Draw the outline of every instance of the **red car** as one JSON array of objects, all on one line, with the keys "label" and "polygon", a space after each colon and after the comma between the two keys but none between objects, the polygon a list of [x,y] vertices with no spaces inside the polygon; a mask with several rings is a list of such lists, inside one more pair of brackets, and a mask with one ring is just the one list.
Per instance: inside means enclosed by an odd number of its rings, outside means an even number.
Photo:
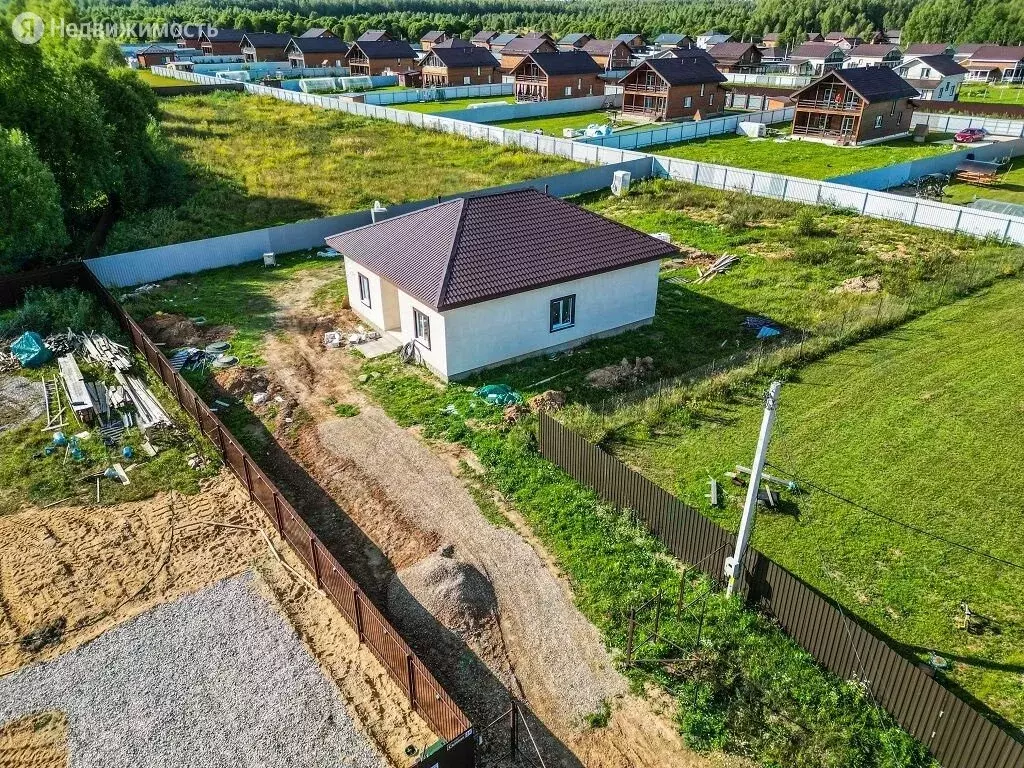
[{"label": "red car", "polygon": [[957,132],[954,136],[954,141],[957,143],[971,143],[985,139],[986,131],[982,128],[967,128]]}]

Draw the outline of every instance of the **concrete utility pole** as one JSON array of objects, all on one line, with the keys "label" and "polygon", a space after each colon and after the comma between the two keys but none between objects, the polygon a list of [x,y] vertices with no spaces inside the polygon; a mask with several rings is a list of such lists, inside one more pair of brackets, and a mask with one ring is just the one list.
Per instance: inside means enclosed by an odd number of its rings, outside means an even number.
[{"label": "concrete utility pole", "polygon": [[729,577],[727,595],[731,596],[734,592],[736,581],[742,571],[743,561],[752,532],[761,479],[765,464],[778,402],[778,397],[782,382],[774,380],[770,385],[765,401],[765,408],[762,423],[750,476],[743,513],[733,556],[726,559],[725,575]]}]

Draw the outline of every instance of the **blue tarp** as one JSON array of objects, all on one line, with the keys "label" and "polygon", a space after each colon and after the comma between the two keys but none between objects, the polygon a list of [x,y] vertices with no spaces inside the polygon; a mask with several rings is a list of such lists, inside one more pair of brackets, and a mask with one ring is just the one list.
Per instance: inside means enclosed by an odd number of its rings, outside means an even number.
[{"label": "blue tarp", "polygon": [[11,345],[11,352],[19,361],[23,368],[36,368],[48,362],[52,357],[51,351],[45,346],[45,342],[40,335],[34,332],[26,332]]}]

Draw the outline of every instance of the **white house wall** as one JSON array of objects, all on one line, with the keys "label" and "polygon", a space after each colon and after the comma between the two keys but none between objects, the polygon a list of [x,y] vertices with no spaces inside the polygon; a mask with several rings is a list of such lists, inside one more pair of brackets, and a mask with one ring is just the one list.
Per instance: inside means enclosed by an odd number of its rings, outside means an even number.
[{"label": "white house wall", "polygon": [[[391,330],[397,328],[399,323],[399,312],[398,293],[392,284],[349,259],[345,259],[346,279],[350,304],[354,312],[380,330]],[[366,275],[370,286],[370,306],[366,306],[360,299],[358,274]]]},{"label": "white house wall", "polygon": [[[528,356],[557,347],[566,347],[620,328],[640,325],[653,319],[657,300],[659,261],[652,262],[446,311],[444,317],[447,348],[447,374],[452,377],[506,361]],[[549,328],[551,300],[572,294],[576,295],[575,323],[573,327],[553,332]],[[406,321],[403,311],[403,328]]]},{"label": "white house wall", "polygon": [[398,291],[398,300],[401,328],[399,334],[403,343],[414,340],[415,332],[413,309],[417,309],[429,318],[430,330],[430,348],[417,341],[417,346],[423,361],[433,372],[446,379],[449,375],[447,356],[447,336],[450,332],[447,328],[447,318],[405,293]]}]

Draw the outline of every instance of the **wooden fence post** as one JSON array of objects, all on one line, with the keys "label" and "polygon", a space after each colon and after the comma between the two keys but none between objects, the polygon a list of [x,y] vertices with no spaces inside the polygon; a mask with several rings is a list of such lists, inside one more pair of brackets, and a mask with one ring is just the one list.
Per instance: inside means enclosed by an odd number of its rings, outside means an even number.
[{"label": "wooden fence post", "polygon": [[406,657],[408,688],[408,693],[411,707],[413,711],[417,711],[417,702],[415,676],[415,669],[414,658],[411,654],[407,654]]},{"label": "wooden fence post", "polygon": [[357,634],[360,642],[364,642],[363,621],[360,596],[359,590],[353,589],[354,606]]},{"label": "wooden fence post", "polygon": [[275,491],[273,495],[274,505],[274,513],[275,521],[279,536],[284,538],[283,527],[283,519],[280,504],[280,495]]},{"label": "wooden fence post", "polygon": [[317,552],[317,541],[314,535],[310,534],[309,539],[311,556],[315,579],[318,588],[323,589],[322,577],[320,571],[319,558]]},{"label": "wooden fence post", "polygon": [[243,453],[242,458],[243,467],[246,485],[250,501],[252,502],[256,500],[254,493],[250,470],[246,456]]}]

